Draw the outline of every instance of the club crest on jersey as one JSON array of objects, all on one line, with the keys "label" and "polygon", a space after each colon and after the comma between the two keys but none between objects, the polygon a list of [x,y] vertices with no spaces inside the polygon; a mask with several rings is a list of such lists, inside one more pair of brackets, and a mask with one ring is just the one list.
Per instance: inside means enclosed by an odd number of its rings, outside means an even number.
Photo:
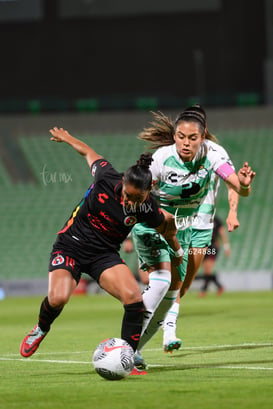
[{"label": "club crest on jersey", "polygon": [[208,174],[208,170],[202,166],[200,166],[198,171],[197,173],[198,177],[203,178],[205,178]]},{"label": "club crest on jersey", "polygon": [[127,216],[124,220],[125,227],[126,226],[131,226],[137,223],[137,220],[136,216]]},{"label": "club crest on jersey", "polygon": [[61,255],[57,255],[52,261],[52,266],[57,266],[63,264],[64,262],[65,261],[63,256]]}]

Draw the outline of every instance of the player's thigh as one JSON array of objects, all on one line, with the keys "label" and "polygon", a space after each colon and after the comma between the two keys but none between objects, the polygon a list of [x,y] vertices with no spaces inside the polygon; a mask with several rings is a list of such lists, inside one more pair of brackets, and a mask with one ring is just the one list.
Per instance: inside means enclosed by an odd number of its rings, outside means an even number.
[{"label": "player's thigh", "polygon": [[207,247],[203,248],[190,248],[189,250],[188,259],[187,270],[186,274],[181,290],[181,296],[183,296],[190,287],[200,267],[206,253],[206,251]]},{"label": "player's thigh", "polygon": [[57,269],[50,272],[49,271],[48,292],[48,296],[49,304],[53,307],[61,307],[65,305],[68,301],[70,297],[75,289],[77,285],[76,281],[73,277],[70,271],[63,269]]},{"label": "player's thigh", "polygon": [[188,260],[185,278],[180,293],[182,297],[190,287],[198,271],[205,256],[207,249],[211,242],[212,233],[212,229],[192,229],[191,236],[190,247],[188,251]]},{"label": "player's thigh", "polygon": [[[172,262],[172,278],[171,289],[178,289],[182,286],[181,285],[185,278],[187,269],[188,259],[189,248],[191,240],[191,234],[192,230],[191,227],[189,227],[183,230],[179,230],[177,233],[177,238],[183,250],[183,261],[180,265],[176,267],[175,267]],[[169,248],[169,252],[172,258],[173,259],[175,255],[173,250]]]},{"label": "player's thigh", "polygon": [[118,264],[103,271],[100,276],[99,283],[102,288],[110,294],[121,301],[124,304],[129,304],[141,301],[142,299],[140,288],[132,272],[127,265],[123,264]]}]

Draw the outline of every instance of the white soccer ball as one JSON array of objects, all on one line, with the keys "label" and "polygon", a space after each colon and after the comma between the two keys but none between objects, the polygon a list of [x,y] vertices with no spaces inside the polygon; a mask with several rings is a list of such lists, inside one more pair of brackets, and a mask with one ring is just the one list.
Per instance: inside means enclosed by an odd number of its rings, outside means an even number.
[{"label": "white soccer ball", "polygon": [[134,351],[132,347],[124,340],[119,338],[108,338],[100,343],[95,350],[93,354],[93,364],[96,371],[100,376],[106,379],[111,380],[119,380],[124,378],[130,374],[134,366]]}]

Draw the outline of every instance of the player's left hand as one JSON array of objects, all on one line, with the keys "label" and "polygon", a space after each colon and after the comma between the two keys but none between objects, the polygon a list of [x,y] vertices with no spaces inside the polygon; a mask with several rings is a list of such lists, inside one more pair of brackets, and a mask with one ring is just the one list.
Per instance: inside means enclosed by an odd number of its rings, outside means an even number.
[{"label": "player's left hand", "polygon": [[51,140],[57,142],[66,142],[68,137],[70,136],[68,132],[62,128],[54,127],[54,128],[49,130],[52,136],[50,139]]},{"label": "player's left hand", "polygon": [[248,162],[245,162],[243,166],[238,172],[238,177],[241,185],[244,186],[249,186],[254,178],[256,174],[251,168],[248,164]]},{"label": "player's left hand", "polygon": [[235,211],[230,211],[226,220],[227,227],[229,232],[231,232],[238,228],[240,225],[240,224],[237,217],[237,213],[233,212]]}]

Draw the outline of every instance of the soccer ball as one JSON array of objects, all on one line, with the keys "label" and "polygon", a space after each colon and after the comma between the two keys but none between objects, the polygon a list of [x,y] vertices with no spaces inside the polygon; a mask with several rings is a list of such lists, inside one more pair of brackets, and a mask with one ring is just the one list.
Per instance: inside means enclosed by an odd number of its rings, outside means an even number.
[{"label": "soccer ball", "polygon": [[100,376],[106,379],[111,380],[119,380],[124,378],[130,374],[134,366],[134,351],[132,347],[124,340],[119,338],[108,338],[100,343],[95,350],[93,354],[93,364],[96,371]]}]

